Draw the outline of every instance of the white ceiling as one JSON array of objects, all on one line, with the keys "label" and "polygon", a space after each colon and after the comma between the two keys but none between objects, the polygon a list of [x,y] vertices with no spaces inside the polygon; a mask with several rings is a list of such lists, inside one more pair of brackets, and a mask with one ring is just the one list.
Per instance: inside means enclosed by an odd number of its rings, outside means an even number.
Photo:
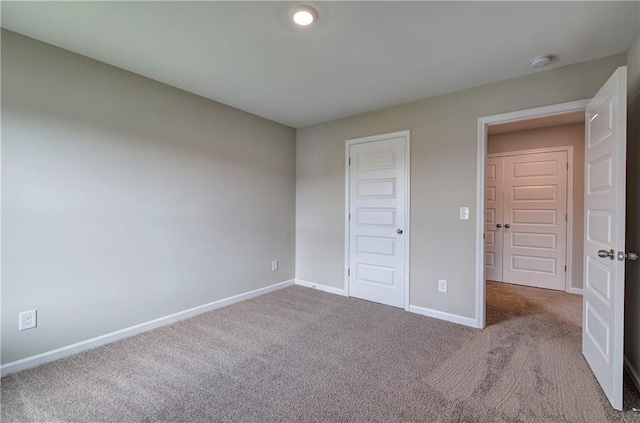
[{"label": "white ceiling", "polygon": [[310,2],[319,11],[319,21],[311,28],[299,30],[288,21],[288,10],[296,3],[273,2],[2,2],[2,27],[293,127],[301,127],[540,71],[529,67],[528,60],[535,55],[552,54],[557,58],[550,67],[563,66],[626,51],[640,29],[640,2]]}]

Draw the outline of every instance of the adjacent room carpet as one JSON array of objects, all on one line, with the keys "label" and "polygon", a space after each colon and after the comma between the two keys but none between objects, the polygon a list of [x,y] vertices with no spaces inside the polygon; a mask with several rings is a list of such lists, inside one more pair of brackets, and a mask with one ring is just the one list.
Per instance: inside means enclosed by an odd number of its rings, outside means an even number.
[{"label": "adjacent room carpet", "polygon": [[632,385],[626,380],[625,412],[617,412],[610,407],[580,352],[581,297],[539,289],[488,283],[488,328],[478,330],[409,313],[399,309],[294,286],[3,378],[1,388],[2,422],[44,422],[422,422],[640,422],[640,417],[629,408],[640,405]]}]

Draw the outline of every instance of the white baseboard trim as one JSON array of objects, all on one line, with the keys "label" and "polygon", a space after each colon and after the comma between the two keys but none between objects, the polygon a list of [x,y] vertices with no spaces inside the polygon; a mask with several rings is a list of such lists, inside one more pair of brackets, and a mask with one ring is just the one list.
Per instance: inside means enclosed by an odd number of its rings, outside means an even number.
[{"label": "white baseboard trim", "polygon": [[582,295],[583,295],[583,289],[579,288],[570,287],[568,291],[567,292],[571,294]]},{"label": "white baseboard trim", "polygon": [[624,363],[629,373],[634,384],[638,390],[639,392],[640,390],[640,375],[636,369],[635,369],[626,356],[624,356]]},{"label": "white baseboard trim", "polygon": [[295,279],[295,284],[301,286],[309,288],[315,289],[329,293],[338,295],[343,296],[348,296],[346,290],[325,285],[313,283],[311,282],[299,279]]},{"label": "white baseboard trim", "polygon": [[140,333],[176,322],[184,319],[249,299],[293,285],[295,281],[293,279],[209,303],[159,318],[77,343],[8,363],[0,366],[0,374],[3,376],[33,367],[68,356],[135,335]]},{"label": "white baseboard trim", "polygon": [[472,327],[477,328],[479,327],[476,319],[449,313],[431,309],[418,306],[410,305],[408,310],[413,313],[420,314],[425,316],[447,321]]}]

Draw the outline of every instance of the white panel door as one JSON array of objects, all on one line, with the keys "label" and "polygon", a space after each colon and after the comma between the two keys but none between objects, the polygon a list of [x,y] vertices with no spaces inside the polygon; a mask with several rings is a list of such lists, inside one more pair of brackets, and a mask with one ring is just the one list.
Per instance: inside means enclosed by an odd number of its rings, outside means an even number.
[{"label": "white panel door", "polygon": [[615,409],[621,410],[623,398],[623,337],[625,249],[625,176],[626,152],[626,67],[618,69],[588,104],[586,112],[585,185],[584,285],[583,298],[583,353],[607,397]]},{"label": "white panel door", "polygon": [[503,221],[503,157],[489,157],[486,163],[486,210],[485,215],[486,219],[485,228],[485,255],[486,279],[493,281],[500,282],[503,280],[503,252],[502,248],[503,240],[503,233],[502,229]]},{"label": "white panel door", "polygon": [[349,148],[350,165],[349,170],[349,295],[359,298],[397,307],[405,307],[405,248],[404,244],[405,214],[407,203],[406,156],[406,138],[402,136],[383,140],[353,144]]},{"label": "white panel door", "polygon": [[504,202],[503,281],[511,283],[550,289],[565,290],[567,186],[567,151],[508,156],[504,158]]}]

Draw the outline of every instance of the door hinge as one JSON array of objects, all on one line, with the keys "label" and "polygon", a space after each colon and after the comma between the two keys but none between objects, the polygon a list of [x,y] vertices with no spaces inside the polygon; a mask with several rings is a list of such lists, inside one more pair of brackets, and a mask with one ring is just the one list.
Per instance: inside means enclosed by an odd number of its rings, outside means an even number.
[{"label": "door hinge", "polygon": [[350,276],[350,268],[348,268],[348,276]]},{"label": "door hinge", "polygon": [[569,164],[567,161],[566,167],[567,171],[569,168]]},{"label": "door hinge", "polygon": [[565,221],[568,221],[568,214],[565,214]]},{"label": "door hinge", "polygon": [[348,163],[350,167],[351,164],[351,159],[349,156]]},{"label": "door hinge", "polygon": [[351,215],[349,212],[348,217],[349,222],[351,219]]},{"label": "door hinge", "polygon": [[564,266],[564,272],[568,271],[567,270],[567,266],[565,264]]}]

